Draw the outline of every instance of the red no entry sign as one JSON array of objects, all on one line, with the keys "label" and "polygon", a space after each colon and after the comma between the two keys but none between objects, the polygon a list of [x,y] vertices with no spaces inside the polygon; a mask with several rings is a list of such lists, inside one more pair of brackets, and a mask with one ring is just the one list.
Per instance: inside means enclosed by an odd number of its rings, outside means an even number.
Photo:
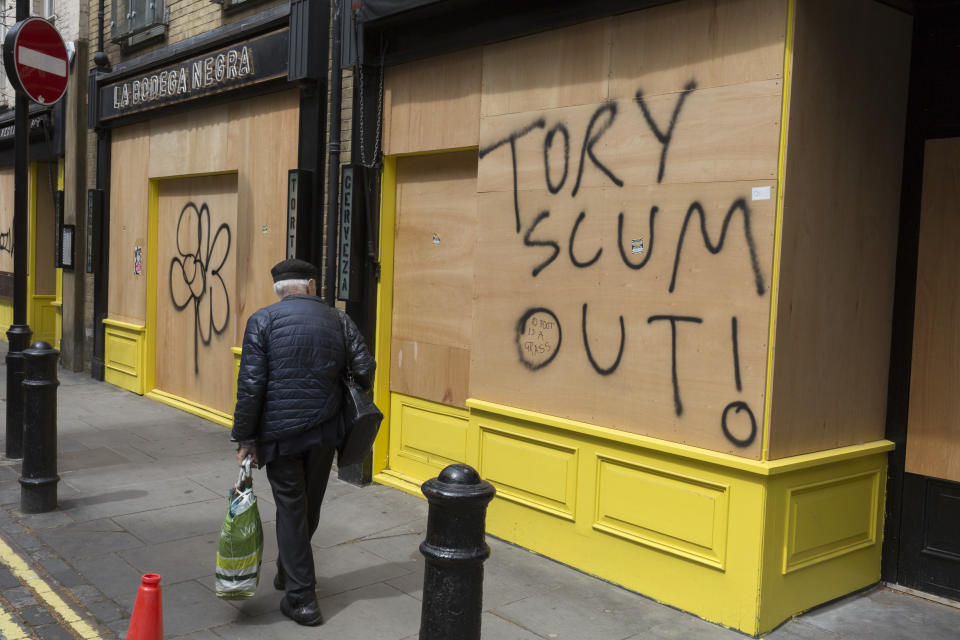
[{"label": "red no entry sign", "polygon": [[36,17],[32,17],[15,24],[9,31],[4,41],[3,61],[6,72],[16,90],[23,92],[32,100],[41,104],[52,104],[61,99],[65,92],[68,79],[68,59],[65,45],[58,31],[46,20]]}]

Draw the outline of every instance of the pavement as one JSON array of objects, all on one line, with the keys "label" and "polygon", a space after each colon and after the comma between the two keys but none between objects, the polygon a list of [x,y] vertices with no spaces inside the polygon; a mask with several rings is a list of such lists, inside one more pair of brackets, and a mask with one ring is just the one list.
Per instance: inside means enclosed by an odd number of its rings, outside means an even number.
[{"label": "pavement", "polygon": [[[274,508],[263,471],[254,472],[266,538],[261,584],[253,599],[225,602],[215,597],[213,573],[217,538],[226,508],[225,495],[236,479],[235,455],[224,428],[181,411],[79,374],[61,370],[58,403],[58,510],[27,516],[20,511],[19,461],[0,459],[0,636],[7,639],[125,638],[142,573],[161,573],[165,637],[202,640],[270,638],[274,639],[405,640],[418,638],[424,563],[418,547],[425,534],[427,506],[424,500],[384,486],[357,487],[332,478],[313,545],[318,578],[317,593],[327,623],[314,629],[298,626],[279,613],[280,592],[272,590],[276,553]],[[482,629],[483,640],[589,640],[744,639],[741,635],[488,536],[492,553],[485,565]],[[795,618],[764,637],[770,640],[878,640],[912,638],[931,640],[960,638],[960,609],[877,586]],[[0,393],[5,394],[5,367],[0,367]]]}]

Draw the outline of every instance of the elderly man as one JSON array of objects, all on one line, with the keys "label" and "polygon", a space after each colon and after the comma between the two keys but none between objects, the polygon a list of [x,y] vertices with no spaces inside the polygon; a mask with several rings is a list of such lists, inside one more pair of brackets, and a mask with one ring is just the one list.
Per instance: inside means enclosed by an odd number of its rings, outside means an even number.
[{"label": "elderly man", "polygon": [[255,312],[247,322],[242,349],[232,439],[239,443],[238,463],[250,454],[259,467],[265,466],[276,504],[276,525],[279,554],[274,586],[286,592],[281,602],[281,612],[301,625],[322,625],[323,619],[316,601],[311,539],[318,525],[320,508],[335,452],[345,433],[340,414],[343,391],[341,378],[348,371],[361,386],[370,387],[376,365],[351,318],[316,297],[317,269],[310,263],[289,258],[275,265],[271,272],[280,301]]}]

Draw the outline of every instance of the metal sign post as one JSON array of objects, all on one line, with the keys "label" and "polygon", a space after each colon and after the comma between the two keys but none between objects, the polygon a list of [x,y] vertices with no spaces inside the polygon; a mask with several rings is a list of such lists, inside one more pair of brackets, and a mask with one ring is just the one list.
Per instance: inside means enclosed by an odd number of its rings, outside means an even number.
[{"label": "metal sign post", "polygon": [[68,75],[67,53],[62,39],[57,31],[45,20],[29,17],[30,7],[29,0],[16,0],[16,23],[4,39],[3,60],[7,76],[16,90],[15,109],[15,159],[13,244],[14,270],[13,322],[7,333],[9,348],[6,359],[7,369],[6,454],[8,458],[22,458],[24,413],[22,386],[24,375],[24,350],[29,346],[32,332],[27,324],[27,315],[28,193],[29,142],[28,111],[31,100],[45,104],[56,103],[65,93]]}]

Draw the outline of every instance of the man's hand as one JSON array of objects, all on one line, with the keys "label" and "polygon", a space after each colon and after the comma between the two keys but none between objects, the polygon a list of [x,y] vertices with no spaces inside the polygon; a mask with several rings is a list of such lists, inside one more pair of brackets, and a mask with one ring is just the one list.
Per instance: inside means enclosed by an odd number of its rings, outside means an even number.
[{"label": "man's hand", "polygon": [[251,457],[252,467],[257,467],[257,458],[256,451],[254,447],[240,447],[237,452],[237,456],[238,466],[242,466],[244,460],[248,455]]}]

